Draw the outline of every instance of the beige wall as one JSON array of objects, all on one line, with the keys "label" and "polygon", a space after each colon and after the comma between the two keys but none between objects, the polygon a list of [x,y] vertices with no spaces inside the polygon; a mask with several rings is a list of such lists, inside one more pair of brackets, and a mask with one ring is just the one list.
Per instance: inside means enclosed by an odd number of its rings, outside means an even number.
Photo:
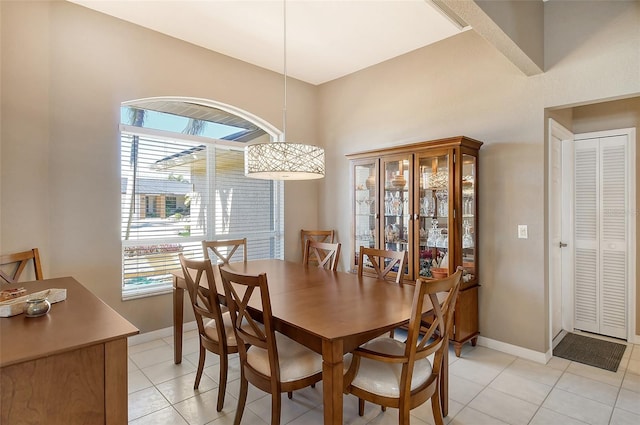
[{"label": "beige wall", "polygon": [[[127,23],[70,3],[69,2],[1,2],[2,66],[2,151],[0,244],[2,253],[39,246],[46,277],[73,276],[145,332],[171,325],[171,296],[167,295],[121,302],[121,273],[119,221],[120,187],[118,127],[121,101],[156,96],[190,96],[223,102],[248,111],[280,127],[282,122],[282,76]],[[299,229],[317,227],[317,182],[286,183],[285,198],[287,202],[285,212],[286,239],[285,257],[299,259]],[[290,79],[288,89],[288,137],[308,143],[316,143],[316,87]]]},{"label": "beige wall", "polygon": [[[545,108],[640,94],[640,5],[636,2],[605,2],[601,4],[574,2],[547,2],[545,16],[545,48],[549,66],[544,74],[527,78],[491,46],[471,30],[467,32],[320,87],[321,138],[330,154],[327,165],[328,171],[320,197],[323,207],[321,221],[347,235],[350,228],[349,193],[349,169],[345,154],[376,147],[397,145],[407,141],[429,140],[456,135],[465,135],[485,142],[480,153],[480,224],[480,332],[483,337],[540,352],[549,351],[549,319],[546,269],[545,192]],[[529,239],[517,239],[517,224],[529,225]],[[345,242],[342,266],[346,266],[353,247]],[[338,202],[327,202],[336,196]]]}]

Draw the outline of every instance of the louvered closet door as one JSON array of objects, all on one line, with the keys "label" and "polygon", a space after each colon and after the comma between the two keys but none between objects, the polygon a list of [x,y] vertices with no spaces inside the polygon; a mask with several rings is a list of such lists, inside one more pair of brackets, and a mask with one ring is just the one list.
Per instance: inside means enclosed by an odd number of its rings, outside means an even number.
[{"label": "louvered closet door", "polygon": [[627,209],[628,177],[627,166],[627,135],[577,141],[575,147],[575,299],[575,328],[597,333],[626,339],[627,271],[627,240],[628,236]]},{"label": "louvered closet door", "polygon": [[592,332],[599,332],[599,327],[598,313],[599,309],[599,295],[598,283],[601,265],[598,259],[598,207],[599,203],[598,160],[598,140],[578,141],[575,145],[575,207],[574,227],[575,241],[575,275],[574,324],[575,328]]},{"label": "louvered closet door", "polygon": [[627,179],[628,173],[626,168],[627,160],[627,136],[617,136],[600,139],[601,194],[600,235],[600,250],[602,262],[600,294],[601,304],[600,333],[606,335],[622,338],[626,338],[627,298],[627,239],[629,235],[626,210],[628,211],[627,204],[628,184]]}]

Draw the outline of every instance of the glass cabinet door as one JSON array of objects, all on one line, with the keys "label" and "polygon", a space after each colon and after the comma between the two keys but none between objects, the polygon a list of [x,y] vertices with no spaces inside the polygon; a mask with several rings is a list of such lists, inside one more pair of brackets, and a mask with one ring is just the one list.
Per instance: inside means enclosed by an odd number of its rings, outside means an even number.
[{"label": "glass cabinet door", "polygon": [[462,154],[462,208],[462,265],[465,271],[463,278],[464,282],[476,281],[477,249],[477,240],[476,236],[477,222],[477,209],[476,205],[477,195],[476,175],[477,167],[477,157],[467,154]]},{"label": "glass cabinet door", "polygon": [[354,216],[354,238],[355,256],[353,263],[357,270],[360,248],[361,246],[375,248],[378,231],[377,223],[378,214],[377,196],[378,178],[377,161],[373,160],[372,161],[357,163],[354,166],[355,193]]},{"label": "glass cabinet door", "polygon": [[[381,206],[383,210],[382,230],[384,245],[380,249],[398,251],[408,251],[408,259],[412,258],[410,239],[412,206],[410,188],[414,185],[410,184],[412,175],[409,157],[397,157],[395,158],[383,158],[382,165],[383,191],[381,195]],[[409,261],[403,273],[409,275]]]},{"label": "glass cabinet door", "polygon": [[419,217],[417,226],[419,237],[419,269],[417,275],[421,277],[443,278],[447,276],[449,271],[450,233],[450,202],[454,201],[450,191],[449,154],[445,152],[440,155],[419,157],[417,169],[419,173],[419,196],[418,200],[419,210]]}]

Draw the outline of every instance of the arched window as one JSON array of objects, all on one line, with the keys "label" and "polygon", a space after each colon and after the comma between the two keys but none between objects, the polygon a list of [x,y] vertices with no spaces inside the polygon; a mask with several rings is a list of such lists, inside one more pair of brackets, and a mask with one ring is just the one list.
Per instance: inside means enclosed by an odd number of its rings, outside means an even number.
[{"label": "arched window", "polygon": [[230,106],[202,99],[169,97],[143,99],[123,103],[121,107],[121,224],[123,279],[123,299],[171,292],[172,271],[180,268],[177,254],[181,253],[190,258],[203,258],[201,240],[247,238],[248,259],[283,258],[283,182],[252,179],[244,176],[244,147],[251,142],[267,142],[278,137],[278,131],[263,120]]}]

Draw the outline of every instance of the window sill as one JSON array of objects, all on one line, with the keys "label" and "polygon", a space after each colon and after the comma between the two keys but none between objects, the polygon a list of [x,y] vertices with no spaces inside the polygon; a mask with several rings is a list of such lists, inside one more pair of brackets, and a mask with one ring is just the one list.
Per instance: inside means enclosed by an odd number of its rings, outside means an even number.
[{"label": "window sill", "polygon": [[173,289],[172,285],[160,285],[158,286],[142,288],[137,287],[131,288],[126,288],[122,290],[122,301],[125,301],[143,298],[155,296],[168,294],[172,293]]}]

